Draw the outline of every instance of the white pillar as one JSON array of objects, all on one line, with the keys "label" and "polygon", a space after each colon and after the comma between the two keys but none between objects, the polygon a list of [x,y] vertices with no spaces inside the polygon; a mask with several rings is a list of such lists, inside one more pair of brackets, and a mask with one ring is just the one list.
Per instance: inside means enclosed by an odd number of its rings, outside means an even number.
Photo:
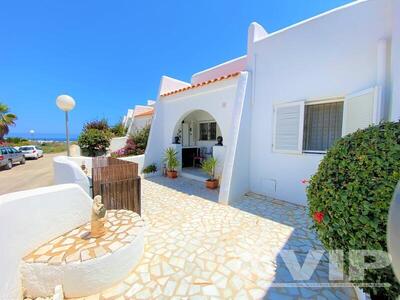
[{"label": "white pillar", "polygon": [[394,121],[398,121],[400,118],[400,1],[394,0],[393,2],[392,17],[393,22],[392,29],[391,54],[391,78],[392,82],[391,105],[391,109],[390,120]]},{"label": "white pillar", "polygon": [[388,108],[386,96],[387,78],[387,39],[382,39],[378,41],[377,54],[377,86],[378,84],[380,94],[377,103],[376,112],[376,116],[375,118],[377,122],[387,118],[388,112],[387,114]]}]

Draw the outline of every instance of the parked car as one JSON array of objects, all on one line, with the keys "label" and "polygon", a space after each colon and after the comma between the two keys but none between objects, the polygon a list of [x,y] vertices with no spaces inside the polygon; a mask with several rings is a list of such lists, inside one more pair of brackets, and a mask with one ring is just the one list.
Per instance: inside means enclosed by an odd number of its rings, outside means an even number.
[{"label": "parked car", "polygon": [[32,145],[27,145],[29,146],[23,146],[18,149],[25,155],[25,158],[30,158],[37,159],[41,157],[43,157],[43,151],[40,147]]},{"label": "parked car", "polygon": [[16,149],[12,147],[6,147],[2,146],[1,148],[0,146],[0,168],[11,169],[13,166],[13,164],[18,162],[21,164],[25,164],[25,156],[21,151]]}]

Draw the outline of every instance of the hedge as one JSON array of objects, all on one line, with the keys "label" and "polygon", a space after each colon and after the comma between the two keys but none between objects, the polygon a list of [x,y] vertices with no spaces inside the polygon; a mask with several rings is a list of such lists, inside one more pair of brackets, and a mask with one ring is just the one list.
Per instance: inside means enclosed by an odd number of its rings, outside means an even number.
[{"label": "hedge", "polygon": [[[316,230],[321,241],[327,249],[342,249],[348,254],[348,250],[380,250],[387,251],[386,236],[386,230],[389,206],[397,183],[400,179],[400,122],[386,122],[375,126],[371,126],[366,129],[357,131],[342,138],[335,143],[327,153],[320,164],[316,173],[311,179],[307,191],[310,215],[314,221],[313,226]],[[363,288],[374,299],[395,299],[400,293],[400,285],[390,266],[380,269],[367,269],[363,282],[354,282],[357,286],[363,283],[390,283],[392,287],[375,287]],[[345,254],[344,266],[345,272],[348,273],[349,267],[349,262]]]}]

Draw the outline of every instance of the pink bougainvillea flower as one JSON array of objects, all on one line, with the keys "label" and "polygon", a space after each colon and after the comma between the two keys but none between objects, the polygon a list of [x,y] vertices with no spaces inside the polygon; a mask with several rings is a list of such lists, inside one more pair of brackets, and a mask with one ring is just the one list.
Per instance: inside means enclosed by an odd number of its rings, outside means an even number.
[{"label": "pink bougainvillea flower", "polygon": [[301,182],[302,184],[306,184],[310,182],[309,181],[308,179],[302,179]]},{"label": "pink bougainvillea flower", "polygon": [[318,223],[321,223],[323,221],[324,217],[324,213],[322,212],[317,211],[317,213],[316,211],[313,215],[314,220]]}]

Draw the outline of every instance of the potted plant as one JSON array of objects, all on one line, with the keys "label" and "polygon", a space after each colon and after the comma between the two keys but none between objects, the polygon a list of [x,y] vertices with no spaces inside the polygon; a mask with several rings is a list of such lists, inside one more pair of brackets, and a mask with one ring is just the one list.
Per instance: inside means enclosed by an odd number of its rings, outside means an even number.
[{"label": "potted plant", "polygon": [[157,169],[158,171],[156,164],[152,163],[154,164],[151,164],[144,168],[143,169],[142,171],[144,179],[145,178],[151,177],[155,175],[156,175]]},{"label": "potted plant", "polygon": [[177,151],[174,149],[170,147],[165,150],[164,162],[166,163],[167,173],[167,177],[172,178],[176,178],[177,176],[177,169],[179,165],[179,161],[177,157]]},{"label": "potted plant", "polygon": [[202,170],[206,172],[209,176],[209,180],[208,178],[205,182],[207,188],[212,189],[216,189],[218,186],[218,179],[215,178],[215,169],[217,165],[218,162],[216,158],[212,157],[211,157],[207,159],[202,163]]}]

